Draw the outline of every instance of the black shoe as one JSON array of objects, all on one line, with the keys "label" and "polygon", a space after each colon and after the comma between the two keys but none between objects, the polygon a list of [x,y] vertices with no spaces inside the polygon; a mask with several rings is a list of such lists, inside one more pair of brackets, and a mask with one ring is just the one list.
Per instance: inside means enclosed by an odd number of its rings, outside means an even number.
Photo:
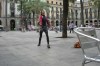
[{"label": "black shoe", "polygon": [[40,46],[40,44],[36,45],[39,46]]},{"label": "black shoe", "polygon": [[47,45],[47,48],[50,48],[50,45]]}]

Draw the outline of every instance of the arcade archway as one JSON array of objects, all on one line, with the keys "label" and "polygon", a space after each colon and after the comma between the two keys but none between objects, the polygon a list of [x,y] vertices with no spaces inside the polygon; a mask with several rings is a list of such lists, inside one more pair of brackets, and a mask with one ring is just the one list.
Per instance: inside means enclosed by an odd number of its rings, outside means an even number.
[{"label": "arcade archway", "polygon": [[10,23],[10,30],[14,30],[15,28],[15,20],[11,20]]}]

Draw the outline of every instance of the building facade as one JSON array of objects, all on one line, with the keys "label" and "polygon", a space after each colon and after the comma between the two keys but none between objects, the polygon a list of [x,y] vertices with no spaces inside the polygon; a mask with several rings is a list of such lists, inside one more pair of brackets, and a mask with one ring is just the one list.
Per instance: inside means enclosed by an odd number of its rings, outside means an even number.
[{"label": "building facade", "polygon": [[[22,12],[18,11],[17,6],[21,3],[16,3],[16,0],[8,1],[10,0],[0,0],[0,25],[2,25],[6,28],[8,28],[8,30],[14,30],[19,28],[20,26],[21,28],[20,22],[21,24],[21,13]],[[47,3],[51,5],[52,6],[48,9],[50,10],[46,12],[47,16],[48,17],[50,21],[52,26],[61,26],[62,22],[63,14],[63,0],[46,0]],[[87,1],[85,2],[84,3],[84,11],[83,9],[84,15],[84,24],[87,25],[91,24],[92,23],[96,28],[96,26],[100,26],[100,20],[98,18],[98,12],[99,12],[97,8],[94,8],[93,4],[94,6],[93,2],[89,2]],[[81,11],[80,2],[76,1],[78,2],[76,2],[73,4],[74,3],[69,3],[69,7],[68,18],[68,26],[70,22],[73,22],[78,26],[82,25],[81,24]],[[33,19],[30,19],[31,23],[33,23]]]},{"label": "building facade", "polygon": [[[16,0],[10,0],[12,1],[8,0],[0,0],[0,25],[2,25],[5,29],[6,31],[6,29],[9,30],[16,30],[20,28],[21,28],[21,18],[22,20],[21,16],[21,12],[19,11],[18,10],[17,6],[21,3],[17,3]],[[32,22],[32,19],[29,20]]]},{"label": "building facade", "polygon": [[62,20],[63,8],[63,1],[61,0],[47,0],[47,3],[50,4],[51,8],[50,6],[50,10],[51,11],[47,12],[47,15],[50,21],[53,26],[57,26],[61,24]]},{"label": "building facade", "polygon": [[19,19],[20,21],[19,16],[20,12],[17,11],[17,3],[16,5],[14,1],[10,2],[8,1],[10,0],[0,0],[0,25],[3,25],[5,29],[6,27],[8,31],[9,30],[13,30],[18,27]]},{"label": "building facade", "polygon": [[[94,3],[92,2],[84,1],[83,5],[84,7],[83,11],[84,17],[84,24],[86,25],[90,25],[91,24],[95,27],[100,27],[100,19],[99,21],[100,18],[98,18],[98,12],[99,14],[98,8],[94,7]],[[80,26],[81,24],[81,9],[80,2],[78,1],[74,3],[75,4],[70,5],[69,12],[68,20],[68,24],[73,21],[77,26]]]}]

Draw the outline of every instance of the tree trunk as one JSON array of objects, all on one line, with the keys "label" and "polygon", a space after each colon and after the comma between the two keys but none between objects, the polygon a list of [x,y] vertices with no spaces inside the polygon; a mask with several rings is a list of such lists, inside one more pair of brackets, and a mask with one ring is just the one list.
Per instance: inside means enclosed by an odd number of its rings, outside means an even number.
[{"label": "tree trunk", "polygon": [[95,27],[99,27],[99,21],[100,15],[99,17],[100,13],[100,10],[98,6],[98,13],[97,24]]},{"label": "tree trunk", "polygon": [[33,24],[35,27],[35,13],[36,12],[32,11],[33,15]]},{"label": "tree trunk", "polygon": [[23,20],[22,15],[22,9],[23,11],[22,6],[22,1],[20,1],[21,9],[20,17],[21,16],[20,24],[22,27],[22,18]]},{"label": "tree trunk", "polygon": [[63,0],[63,16],[62,29],[62,36],[63,38],[67,38],[67,22],[68,10],[69,4],[69,0]]},{"label": "tree trunk", "polygon": [[83,0],[80,0],[81,10],[81,25],[84,26],[84,18],[83,9],[84,9],[83,6],[83,2],[84,4]]},{"label": "tree trunk", "polygon": [[7,0],[6,0],[6,4],[4,5],[6,5],[5,10],[5,14],[6,20],[5,18],[6,25],[6,29],[5,27],[6,31],[8,31],[8,27],[7,20]]}]

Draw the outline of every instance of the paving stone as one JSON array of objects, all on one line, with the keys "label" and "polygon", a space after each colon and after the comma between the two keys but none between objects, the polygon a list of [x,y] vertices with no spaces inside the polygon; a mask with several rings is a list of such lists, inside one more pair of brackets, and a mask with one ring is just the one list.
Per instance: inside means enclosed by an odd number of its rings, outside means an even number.
[{"label": "paving stone", "polygon": [[[58,38],[61,37],[62,33],[60,32],[57,33],[53,31],[49,31],[50,42],[51,48],[49,49],[48,50],[47,45],[45,33],[43,33],[43,35],[41,45],[40,47],[37,46],[39,37],[39,33],[34,31],[27,32],[13,31],[10,31],[6,32],[2,32],[1,35],[3,37],[0,37],[0,66],[81,66],[82,60],[83,60],[83,56],[81,50],[82,49],[79,49],[73,48],[75,42],[78,40],[75,33],[71,33],[71,35],[68,30],[68,38]],[[100,66],[100,64],[98,63],[93,63],[95,62],[91,63],[90,63],[85,66]]]}]

